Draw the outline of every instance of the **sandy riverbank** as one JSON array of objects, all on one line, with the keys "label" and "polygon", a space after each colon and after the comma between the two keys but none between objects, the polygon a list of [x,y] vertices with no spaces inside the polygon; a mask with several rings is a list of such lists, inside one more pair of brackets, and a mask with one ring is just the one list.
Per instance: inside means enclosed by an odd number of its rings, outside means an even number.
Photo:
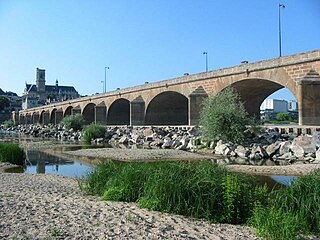
[{"label": "sandy riverbank", "polygon": [[221,224],[211,224],[205,221],[188,219],[180,216],[159,213],[141,209],[133,203],[107,202],[101,201],[95,197],[84,196],[79,189],[76,179],[55,175],[8,174],[0,173],[0,239],[257,239],[253,231],[247,227]]}]

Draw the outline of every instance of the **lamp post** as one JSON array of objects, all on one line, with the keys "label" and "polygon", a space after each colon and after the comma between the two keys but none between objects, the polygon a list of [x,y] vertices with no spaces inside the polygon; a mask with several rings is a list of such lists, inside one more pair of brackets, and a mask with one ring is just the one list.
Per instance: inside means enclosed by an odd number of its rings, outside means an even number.
[{"label": "lamp post", "polygon": [[109,67],[105,67],[105,73],[104,86],[104,93],[106,93],[106,73],[107,69],[111,69]]},{"label": "lamp post", "polygon": [[279,4],[278,12],[279,12],[278,16],[279,32],[279,57],[283,56],[282,55],[282,48],[281,43],[282,45],[281,36],[281,8],[285,8],[285,5],[283,4]]},{"label": "lamp post", "polygon": [[203,52],[203,53],[205,56],[205,62],[206,72],[208,72],[208,61],[207,52]]}]

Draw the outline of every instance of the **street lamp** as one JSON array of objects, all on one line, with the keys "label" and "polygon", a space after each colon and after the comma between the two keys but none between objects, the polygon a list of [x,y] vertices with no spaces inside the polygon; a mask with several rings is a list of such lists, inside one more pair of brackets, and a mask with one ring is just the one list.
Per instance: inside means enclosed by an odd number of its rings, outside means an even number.
[{"label": "street lamp", "polygon": [[279,55],[281,58],[282,54],[282,48],[281,43],[282,45],[281,38],[281,8],[285,8],[285,5],[283,4],[279,4],[279,9],[278,7],[279,12],[278,16],[279,32]]},{"label": "street lamp", "polygon": [[207,52],[203,52],[203,53],[205,56],[205,60],[206,72],[208,72],[208,61]]},{"label": "street lamp", "polygon": [[106,73],[107,69],[111,69],[109,67],[105,67],[105,74],[104,87],[104,93],[106,93]]}]

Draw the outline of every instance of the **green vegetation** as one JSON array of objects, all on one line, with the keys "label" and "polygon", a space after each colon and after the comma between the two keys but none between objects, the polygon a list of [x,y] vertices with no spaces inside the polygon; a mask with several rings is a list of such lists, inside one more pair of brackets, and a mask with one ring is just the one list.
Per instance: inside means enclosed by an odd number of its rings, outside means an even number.
[{"label": "green vegetation", "polygon": [[85,127],[84,126],[83,133],[83,138],[84,142],[89,143],[90,143],[92,139],[99,138],[101,138],[105,136],[106,128],[103,126],[101,125],[91,124]]},{"label": "green vegetation", "polygon": [[238,224],[248,224],[256,228],[259,235],[267,239],[295,239],[299,234],[320,236],[320,172],[299,179],[291,185],[285,188],[275,189],[269,193],[266,186],[257,185],[255,178],[251,176],[227,172],[224,168],[207,161],[195,162],[151,162],[147,163],[139,162],[129,163],[109,161],[102,164],[85,179],[80,182],[81,188],[88,194],[96,194],[102,196],[102,200],[137,202],[139,206],[147,209],[205,219],[214,222]]},{"label": "green vegetation", "polygon": [[16,144],[6,143],[0,143],[0,162],[9,162],[13,164],[22,165],[24,165],[23,164],[25,157],[24,151]]},{"label": "green vegetation", "polygon": [[220,139],[224,141],[231,141],[237,143],[241,143],[244,139],[244,130],[246,129],[246,125],[252,124],[252,119],[248,115],[238,93],[237,93],[231,87],[227,87],[226,89],[214,96],[208,98],[204,101],[203,106],[201,113],[200,124],[202,126],[202,130],[203,136],[211,140]]},{"label": "green vegetation", "polygon": [[74,114],[76,115],[71,115],[64,118],[61,123],[67,130],[70,130],[71,128],[76,131],[82,129],[85,123],[85,122],[81,114]]},{"label": "green vegetation", "polygon": [[7,120],[3,122],[4,128],[5,129],[7,129],[15,126],[14,122],[11,120]]},{"label": "green vegetation", "polygon": [[277,113],[276,118],[276,120],[281,121],[290,121],[292,120],[291,115],[287,112],[280,112],[282,113]]},{"label": "green vegetation", "polygon": [[261,205],[257,205],[255,209],[250,223],[257,228],[260,235],[269,239],[294,239],[299,234],[315,234],[320,237],[320,172],[318,172],[308,176],[301,177],[290,186],[281,190],[272,192],[270,195],[269,205],[262,207]]},{"label": "green vegetation", "polygon": [[101,165],[81,183],[81,188],[85,190],[88,194],[97,194],[101,195],[103,200],[125,201],[130,202],[137,202],[140,206],[148,209],[206,219],[213,222],[219,222],[239,224],[246,222],[254,208],[256,201],[264,205],[267,198],[267,191],[266,187],[256,185],[253,177],[233,173],[229,173],[223,168],[206,161],[202,162],[188,163],[183,162],[129,163],[114,162],[110,161]]},{"label": "green vegetation", "polygon": [[3,96],[0,96],[0,111],[1,111],[5,108],[10,106],[10,102],[9,99]]}]

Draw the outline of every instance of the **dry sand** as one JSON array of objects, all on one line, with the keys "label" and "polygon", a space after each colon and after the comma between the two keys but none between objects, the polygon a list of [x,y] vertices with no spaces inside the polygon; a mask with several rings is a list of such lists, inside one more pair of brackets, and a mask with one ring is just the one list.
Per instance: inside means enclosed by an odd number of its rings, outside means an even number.
[{"label": "dry sand", "polygon": [[247,227],[222,224],[211,224],[205,221],[191,219],[180,216],[159,213],[141,209],[133,203],[111,202],[101,201],[95,197],[84,196],[78,187],[77,181],[71,178],[55,175],[37,174],[39,175],[24,174],[0,173],[0,239],[257,239],[252,230]]}]

